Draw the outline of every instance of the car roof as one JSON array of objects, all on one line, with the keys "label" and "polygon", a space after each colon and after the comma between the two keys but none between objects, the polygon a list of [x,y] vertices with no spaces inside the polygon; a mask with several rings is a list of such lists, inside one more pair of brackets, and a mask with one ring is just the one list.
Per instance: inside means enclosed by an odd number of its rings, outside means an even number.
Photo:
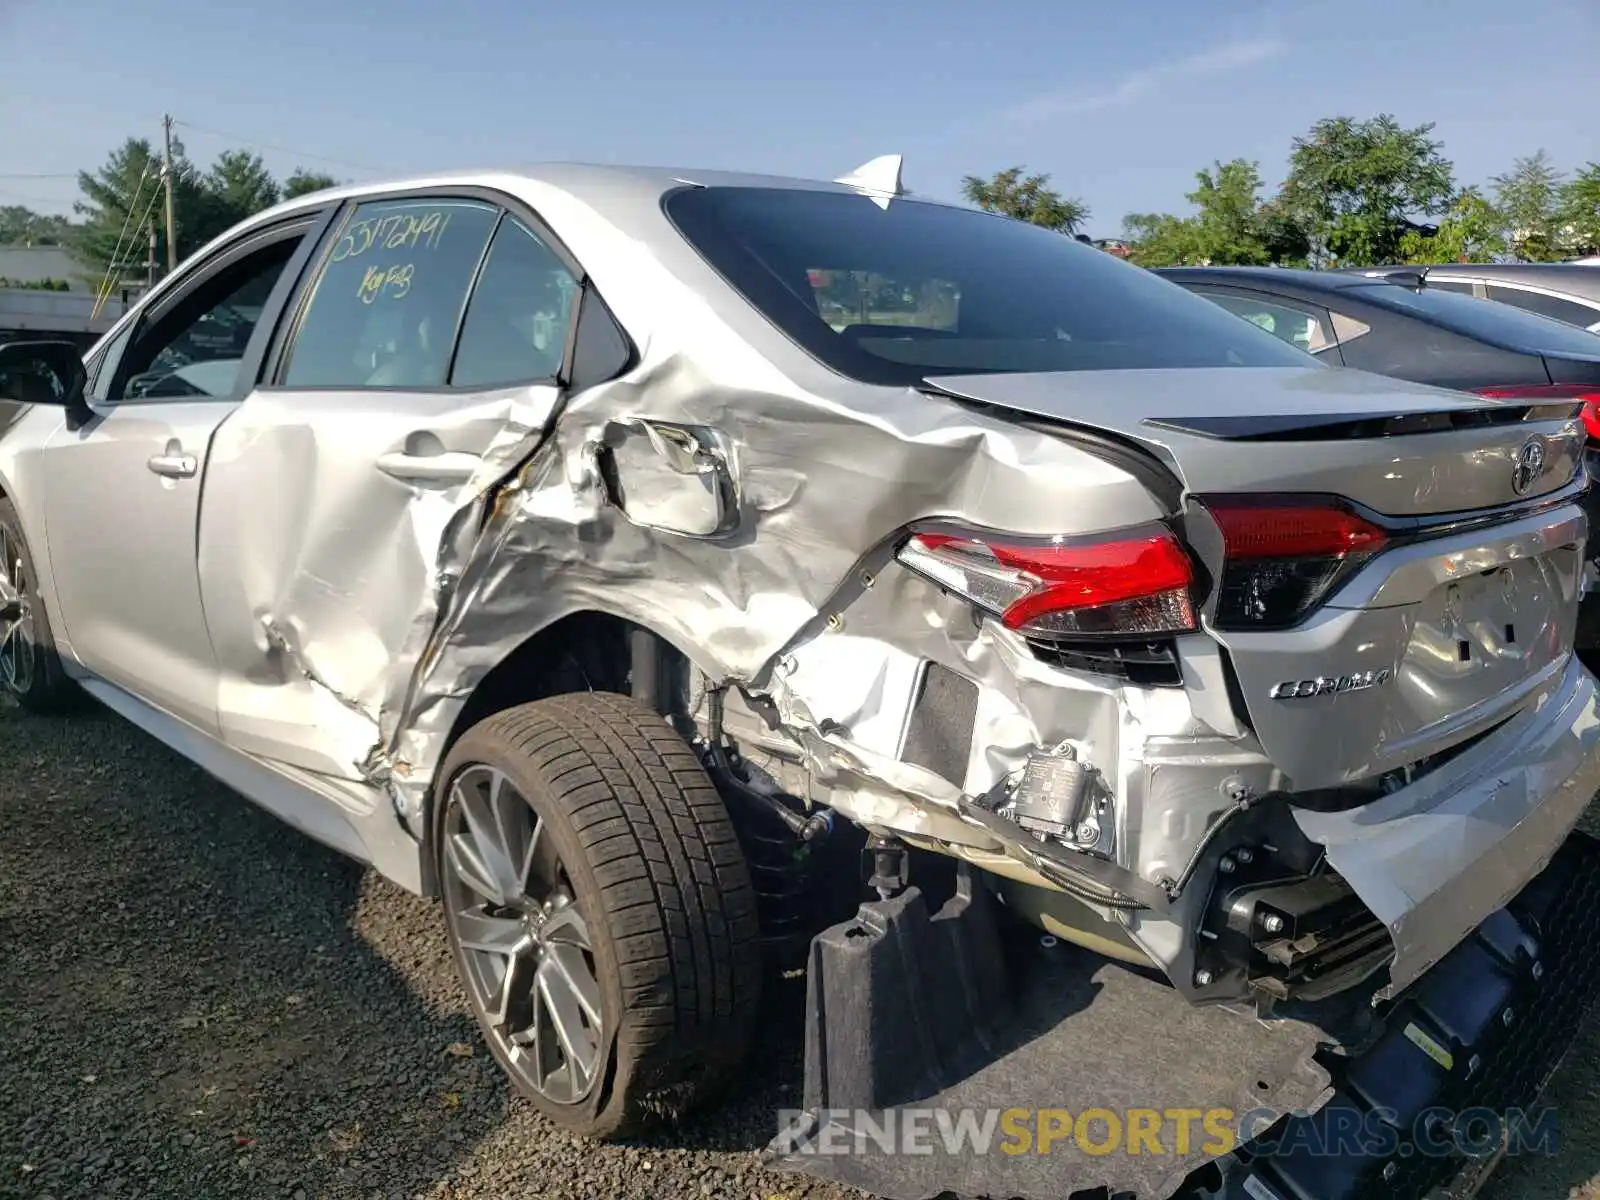
[{"label": "car roof", "polygon": [[1181,267],[1157,268],[1156,273],[1174,280],[1222,282],[1263,286],[1271,285],[1297,287],[1320,291],[1339,291],[1365,287],[1382,286],[1388,280],[1344,273],[1303,269],[1268,267],[1225,266],[1221,267]]},{"label": "car roof", "polygon": [[1364,268],[1345,268],[1341,272],[1369,277],[1384,273],[1421,272],[1425,278],[1458,279],[1481,279],[1491,282],[1519,283],[1546,290],[1591,299],[1600,299],[1600,266],[1581,263],[1507,263],[1503,264],[1441,264],[1409,267],[1399,266]]},{"label": "car roof", "polygon": [[[517,182],[557,189],[601,212],[614,205],[650,201],[680,186],[799,189],[861,195],[861,189],[851,184],[796,177],[682,167],[551,162],[470,169],[382,179],[342,185],[311,193],[280,204],[257,217],[273,219],[324,206],[329,202],[397,191],[441,187],[480,187],[515,191]],[[902,191],[895,202],[909,201],[955,207],[944,202]]]}]

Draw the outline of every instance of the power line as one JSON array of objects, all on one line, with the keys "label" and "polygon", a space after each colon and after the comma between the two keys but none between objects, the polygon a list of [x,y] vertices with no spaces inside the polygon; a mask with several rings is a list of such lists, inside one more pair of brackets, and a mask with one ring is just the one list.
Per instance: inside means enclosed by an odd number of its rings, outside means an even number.
[{"label": "power line", "polygon": [[353,163],[349,161],[313,153],[276,143],[269,142],[236,133],[198,125],[185,120],[173,120],[175,125],[198,133],[231,140],[259,150],[266,150],[289,155],[299,158],[360,171],[370,174],[388,174],[383,168]]},{"label": "power line", "polygon": [[74,180],[78,178],[77,173],[0,173],[0,179],[15,180],[19,179],[26,180]]}]

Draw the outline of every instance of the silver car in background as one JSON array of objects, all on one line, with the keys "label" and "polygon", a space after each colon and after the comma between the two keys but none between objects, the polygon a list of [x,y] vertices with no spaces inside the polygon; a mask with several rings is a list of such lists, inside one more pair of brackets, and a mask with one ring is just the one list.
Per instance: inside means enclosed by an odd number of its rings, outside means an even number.
[{"label": "silver car in background", "polygon": [[85,356],[48,343],[0,347],[0,387],[29,399],[0,437],[5,686],[29,709],[60,708],[85,691],[301,830],[440,900],[459,968],[490,1048],[521,1089],[567,1129],[605,1137],[690,1105],[730,1076],[757,1020],[763,946],[782,926],[760,847],[850,844],[870,852],[869,906],[902,893],[928,854],[1053,934],[1162,973],[1180,1006],[1404,994],[1549,863],[1600,783],[1596,683],[1571,653],[1583,544],[1581,429],[1571,405],[1497,402],[1323,366],[1209,302],[1068,237],[905,194],[892,161],[831,183],[677,170],[556,166],[346,187],[286,202],[227,233],[184,264]]}]

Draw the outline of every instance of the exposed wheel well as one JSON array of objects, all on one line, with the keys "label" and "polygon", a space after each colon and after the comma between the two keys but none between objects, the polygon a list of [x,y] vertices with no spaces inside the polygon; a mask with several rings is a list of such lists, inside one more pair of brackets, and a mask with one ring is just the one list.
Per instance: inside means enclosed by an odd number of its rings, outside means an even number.
[{"label": "exposed wheel well", "polygon": [[[457,740],[478,722],[513,706],[558,695],[583,692],[630,693],[666,714],[665,691],[661,684],[671,670],[679,679],[688,658],[642,626],[611,614],[585,610],[568,615],[522,642],[490,670],[474,689],[457,716],[438,761],[442,764]],[[431,795],[424,816],[423,831],[431,839],[434,813]],[[424,886],[431,893],[434,885],[429,859],[425,855]]]}]

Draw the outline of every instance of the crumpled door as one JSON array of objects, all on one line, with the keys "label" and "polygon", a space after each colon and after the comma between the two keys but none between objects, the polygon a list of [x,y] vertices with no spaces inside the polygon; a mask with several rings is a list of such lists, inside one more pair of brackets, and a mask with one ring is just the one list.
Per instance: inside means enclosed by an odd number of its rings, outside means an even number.
[{"label": "crumpled door", "polygon": [[203,604],[220,670],[218,705],[223,738],[241,751],[327,775],[362,780],[361,764],[378,740],[379,709],[391,671],[413,628],[430,626],[436,614],[437,566],[441,540],[451,516],[495,484],[549,419],[561,394],[557,386],[536,384],[475,395],[388,391],[257,391],[217,433],[202,505],[199,560]]}]

